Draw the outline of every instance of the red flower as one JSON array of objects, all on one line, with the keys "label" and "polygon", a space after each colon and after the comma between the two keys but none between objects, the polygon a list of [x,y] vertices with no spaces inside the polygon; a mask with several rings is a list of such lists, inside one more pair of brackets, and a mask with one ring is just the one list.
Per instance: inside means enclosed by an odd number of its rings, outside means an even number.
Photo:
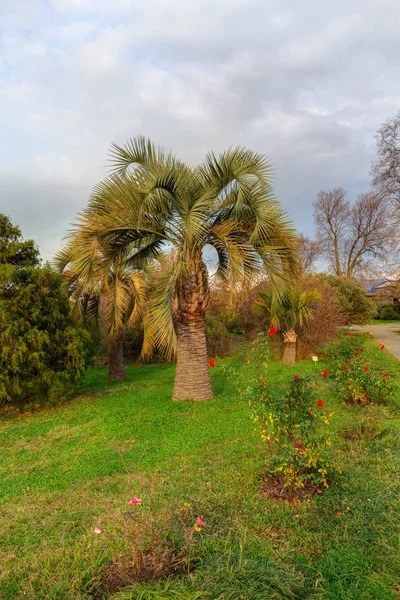
[{"label": "red flower", "polygon": [[276,334],[277,332],[276,328],[272,327],[268,330],[270,331],[268,332],[270,336],[272,336]]},{"label": "red flower", "polygon": [[384,377],[389,377],[389,374],[388,373],[384,373]]},{"label": "red flower", "polygon": [[369,368],[366,366],[362,367],[364,368],[364,371],[369,371]]},{"label": "red flower", "polygon": [[348,367],[346,366],[344,366],[343,369],[344,371],[348,371]]},{"label": "red flower", "polygon": [[319,402],[317,403],[319,407],[323,407],[324,405],[323,399],[322,401],[321,399],[317,401]]},{"label": "red flower", "polygon": [[341,512],[337,511],[334,516],[337,517],[339,517],[341,514]]},{"label": "red flower", "polygon": [[359,352],[361,349],[359,346],[356,350],[356,352]]},{"label": "red flower", "polygon": [[380,350],[382,350],[386,347],[385,346],[383,343],[380,347]]},{"label": "red flower", "polygon": [[346,357],[345,362],[349,362],[349,360],[351,359],[347,358]]},{"label": "red flower", "polygon": [[324,370],[323,375],[323,376],[325,379],[328,375],[328,370]]},{"label": "red flower", "polygon": [[354,334],[350,333],[349,332],[349,336],[354,336]]},{"label": "red flower", "polygon": [[368,335],[371,333],[367,332],[365,333]]},{"label": "red flower", "polygon": [[299,377],[297,374],[293,376],[293,379],[298,380],[298,376]]},{"label": "red flower", "polygon": [[213,359],[212,358],[209,362],[209,364],[210,368],[214,368],[215,367],[215,363]]}]

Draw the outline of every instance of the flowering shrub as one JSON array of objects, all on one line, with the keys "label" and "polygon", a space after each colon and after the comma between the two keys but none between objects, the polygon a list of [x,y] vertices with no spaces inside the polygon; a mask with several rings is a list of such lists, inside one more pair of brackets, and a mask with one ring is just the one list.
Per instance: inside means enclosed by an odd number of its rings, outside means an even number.
[{"label": "flowering shrub", "polygon": [[384,345],[379,345],[379,351],[365,348],[366,335],[360,334],[342,335],[338,342],[329,346],[328,355],[332,369],[336,376],[337,387],[339,394],[347,403],[358,405],[376,404],[385,401],[393,392],[393,385],[389,374],[385,372],[376,370],[374,366],[376,353],[384,349]]},{"label": "flowering shrub", "polygon": [[339,373],[337,377],[337,384],[341,396],[347,403],[358,405],[377,404],[386,400],[393,392],[393,385],[389,374],[381,371],[377,372],[361,362],[357,357],[353,357],[349,362],[347,369]]},{"label": "flowering shrub", "polygon": [[246,377],[231,370],[240,394],[250,403],[251,417],[255,423],[268,450],[267,469],[269,478],[281,482],[288,492],[305,486],[328,487],[330,478],[342,471],[331,460],[329,455],[330,438],[325,429],[334,413],[325,410],[323,399],[318,398],[316,382],[312,377],[295,375],[290,381],[287,391],[282,395],[274,396],[266,378],[267,361],[270,355],[267,337],[262,335],[253,342],[249,363],[251,373]]},{"label": "flowering shrub", "polygon": [[288,390],[281,396],[273,396],[262,386],[249,391],[249,396],[252,418],[260,430],[261,436],[267,447],[270,455],[267,461],[268,472],[271,477],[283,480],[284,486],[294,489],[310,485],[318,487],[328,487],[329,478],[342,471],[329,459],[327,450],[331,443],[330,437],[324,430],[334,413],[325,411],[323,399],[317,399],[315,381],[310,377],[294,377],[289,384]]},{"label": "flowering shrub", "polygon": [[[123,549],[103,573],[98,583],[98,592],[106,596],[136,582],[153,580],[177,573],[188,566],[191,556],[191,550],[196,538],[207,524],[200,517],[194,514],[189,503],[185,503],[174,510],[169,507],[161,517],[152,510],[151,503],[135,497],[126,502],[130,509],[122,514],[122,519],[117,521],[117,536],[123,543]],[[92,531],[100,537],[107,536],[107,530],[96,526]],[[113,538],[116,533],[113,529]]]},{"label": "flowering shrub", "polygon": [[339,336],[338,341],[331,343],[327,348],[327,353],[331,369],[334,373],[338,374],[354,355],[361,358],[365,351],[366,334],[359,333],[351,334],[342,332]]}]

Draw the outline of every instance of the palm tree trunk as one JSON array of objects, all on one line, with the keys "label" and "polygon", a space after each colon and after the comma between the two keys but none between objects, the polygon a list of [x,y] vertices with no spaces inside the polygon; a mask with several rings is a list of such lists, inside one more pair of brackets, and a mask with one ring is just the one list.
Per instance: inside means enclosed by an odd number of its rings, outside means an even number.
[{"label": "palm tree trunk", "polygon": [[116,338],[109,340],[108,362],[109,372],[109,379],[117,381],[125,379],[125,372],[123,350],[123,335],[121,335]]},{"label": "palm tree trunk", "polygon": [[284,347],[282,359],[281,364],[285,366],[294,366],[296,363],[296,355],[297,335],[294,330],[288,330],[283,333],[284,341]]},{"label": "palm tree trunk", "polygon": [[199,315],[195,316],[189,316],[179,319],[177,323],[177,332],[178,352],[173,397],[176,400],[206,400],[212,398],[213,394],[209,372],[205,326],[205,321],[204,316]]},{"label": "palm tree trunk", "polygon": [[205,324],[205,311],[208,301],[207,272],[200,253],[189,261],[187,274],[182,281],[178,291],[178,306],[176,328],[178,349],[175,381],[173,395],[174,400],[206,400],[212,398],[213,394],[209,372]]}]

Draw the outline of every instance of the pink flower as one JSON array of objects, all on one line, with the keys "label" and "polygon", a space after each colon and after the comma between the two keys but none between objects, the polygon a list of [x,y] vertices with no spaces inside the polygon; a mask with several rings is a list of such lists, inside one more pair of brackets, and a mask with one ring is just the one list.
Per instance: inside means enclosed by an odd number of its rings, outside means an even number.
[{"label": "pink flower", "polygon": [[297,374],[293,376],[293,379],[298,380],[298,376],[299,377]]},{"label": "pink flower", "polygon": [[196,521],[197,525],[201,526],[199,527],[205,526],[205,522],[199,517],[197,517]]},{"label": "pink flower", "polygon": [[276,334],[277,332],[276,328],[272,327],[268,330],[270,331],[268,332],[270,336],[272,336]]},{"label": "pink flower", "polygon": [[323,375],[323,376],[325,379],[328,375],[328,370],[324,370]]},{"label": "pink flower", "polygon": [[213,359],[212,358],[209,362],[209,364],[210,368],[214,368],[215,367],[215,363]]},{"label": "pink flower", "polygon": [[137,506],[141,504],[142,503],[142,499],[135,497],[129,501],[128,504],[131,505]]},{"label": "pink flower", "polygon": [[99,534],[103,531],[99,528],[97,527],[93,529],[93,532],[97,534]]},{"label": "pink flower", "polygon": [[324,405],[324,403],[322,399],[318,400],[318,403],[317,403],[319,407],[323,407]]}]

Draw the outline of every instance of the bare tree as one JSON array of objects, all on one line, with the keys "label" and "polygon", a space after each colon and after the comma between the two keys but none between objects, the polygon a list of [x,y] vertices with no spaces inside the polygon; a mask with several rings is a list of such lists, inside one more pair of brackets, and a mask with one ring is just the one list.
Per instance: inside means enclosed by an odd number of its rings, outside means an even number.
[{"label": "bare tree", "polygon": [[302,265],[302,269],[305,274],[312,272],[316,261],[321,254],[321,248],[320,244],[316,241],[304,236],[301,234],[299,234],[298,239],[298,248],[299,258]]},{"label": "bare tree", "polygon": [[325,257],[328,259],[335,274],[341,278],[343,275],[341,257],[343,250],[343,243],[346,237],[351,210],[349,201],[345,197],[345,192],[343,188],[339,187],[331,190],[321,190],[318,194],[317,200],[314,204],[314,219],[317,229],[317,240]]},{"label": "bare tree", "polygon": [[377,132],[375,136],[377,143],[377,160],[372,165],[371,173],[373,181],[374,190],[388,199],[397,201],[400,204],[400,110],[396,116],[385,121]]},{"label": "bare tree", "polygon": [[314,205],[315,209],[315,221],[317,228],[317,240],[320,244],[323,253],[330,263],[333,271],[337,276],[351,279],[360,274],[368,261],[376,259],[384,260],[392,247],[395,239],[395,228],[388,209],[388,202],[384,196],[374,193],[361,194],[354,204],[350,204],[342,187],[327,191],[321,190]]}]

